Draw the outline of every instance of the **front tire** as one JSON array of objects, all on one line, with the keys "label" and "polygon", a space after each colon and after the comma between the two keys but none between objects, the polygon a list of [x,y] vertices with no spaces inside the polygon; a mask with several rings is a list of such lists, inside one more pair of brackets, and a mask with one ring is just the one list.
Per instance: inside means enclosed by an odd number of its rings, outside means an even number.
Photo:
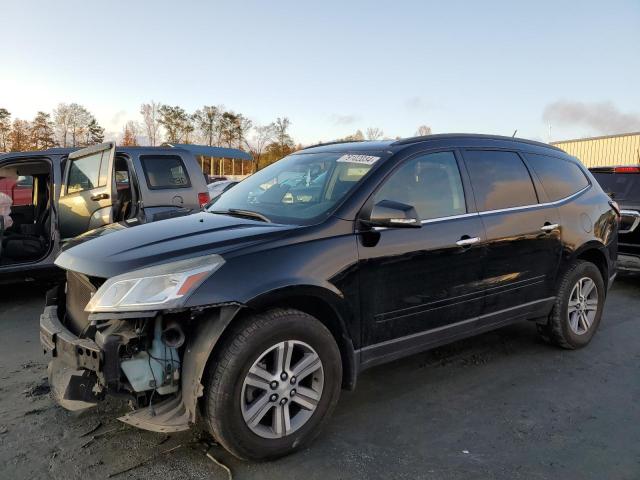
[{"label": "front tire", "polygon": [[598,268],[592,263],[580,260],[574,263],[564,274],[559,286],[554,307],[549,317],[547,325],[538,325],[539,332],[543,338],[560,347],[568,349],[575,349],[584,347],[590,342],[600,323],[602,315],[606,293],[603,278]]},{"label": "front tire", "polygon": [[275,309],[264,313],[253,315],[245,319],[232,330],[213,359],[205,393],[205,420],[212,434],[221,445],[239,458],[257,461],[278,458],[305,446],[317,435],[330,416],[338,400],[342,378],[342,365],[339,349],[331,333],[321,322],[309,315],[293,309]]}]

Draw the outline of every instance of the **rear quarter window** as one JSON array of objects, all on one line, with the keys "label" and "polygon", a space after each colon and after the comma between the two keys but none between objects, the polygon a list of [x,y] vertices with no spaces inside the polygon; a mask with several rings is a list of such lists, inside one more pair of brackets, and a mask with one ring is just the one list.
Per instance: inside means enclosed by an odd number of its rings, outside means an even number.
[{"label": "rear quarter window", "polygon": [[523,206],[533,205],[538,203],[536,192],[529,171],[517,153],[506,151],[476,150],[466,150],[464,156],[472,181],[473,189],[479,211],[488,211]]},{"label": "rear quarter window", "polygon": [[190,181],[184,164],[180,156],[159,155],[157,156],[149,155],[139,157],[141,162],[148,187],[152,189],[165,189],[186,188],[190,187]]},{"label": "rear quarter window", "polygon": [[545,155],[527,153],[525,155],[529,164],[538,176],[550,201],[556,201],[575,194],[589,185],[589,181],[579,166],[571,161]]}]

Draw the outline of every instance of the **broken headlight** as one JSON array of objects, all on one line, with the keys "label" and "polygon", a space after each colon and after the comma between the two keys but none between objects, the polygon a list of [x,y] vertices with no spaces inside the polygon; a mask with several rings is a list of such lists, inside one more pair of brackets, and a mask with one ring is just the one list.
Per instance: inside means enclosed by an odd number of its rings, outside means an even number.
[{"label": "broken headlight", "polygon": [[175,308],[180,307],[191,293],[211,274],[224,264],[224,260],[221,256],[214,254],[154,266],[122,274],[108,279],[97,291],[85,307],[86,312],[101,312],[140,311]]}]

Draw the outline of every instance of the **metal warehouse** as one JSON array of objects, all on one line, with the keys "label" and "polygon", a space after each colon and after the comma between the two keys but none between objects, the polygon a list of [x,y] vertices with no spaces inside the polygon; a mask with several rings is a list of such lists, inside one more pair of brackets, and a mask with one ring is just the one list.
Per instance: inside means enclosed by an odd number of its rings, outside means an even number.
[{"label": "metal warehouse", "polygon": [[640,164],[640,132],[622,134],[552,142],[551,144],[562,149],[571,155],[578,157],[587,167]]}]

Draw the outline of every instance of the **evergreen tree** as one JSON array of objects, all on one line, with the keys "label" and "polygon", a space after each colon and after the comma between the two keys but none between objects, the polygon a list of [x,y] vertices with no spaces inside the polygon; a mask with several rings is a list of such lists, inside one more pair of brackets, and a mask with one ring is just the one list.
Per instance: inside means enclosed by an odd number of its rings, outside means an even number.
[{"label": "evergreen tree", "polygon": [[90,145],[102,143],[104,140],[104,128],[99,125],[95,118],[92,115],[87,127],[87,138],[86,145]]}]

